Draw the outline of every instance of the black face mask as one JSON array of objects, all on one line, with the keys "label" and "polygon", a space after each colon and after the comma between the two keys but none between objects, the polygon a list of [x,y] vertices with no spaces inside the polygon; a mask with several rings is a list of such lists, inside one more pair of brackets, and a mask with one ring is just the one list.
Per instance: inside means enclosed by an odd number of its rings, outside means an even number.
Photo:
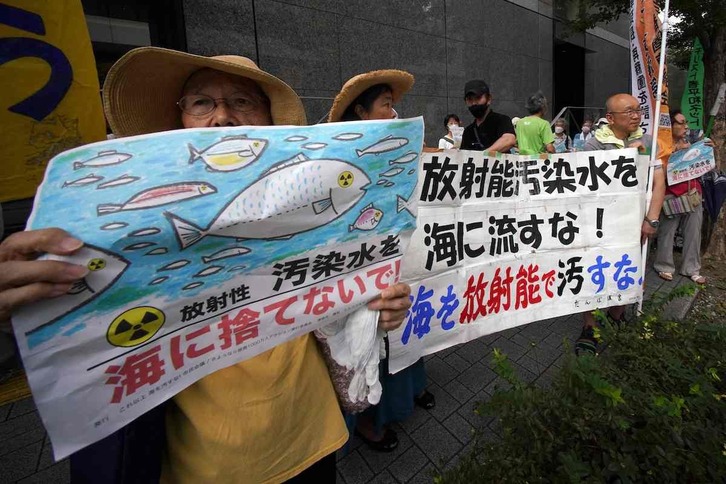
[{"label": "black face mask", "polygon": [[478,105],[473,105],[468,107],[468,108],[470,112],[474,117],[478,119],[483,117],[488,109],[488,105],[482,105],[476,104]]}]

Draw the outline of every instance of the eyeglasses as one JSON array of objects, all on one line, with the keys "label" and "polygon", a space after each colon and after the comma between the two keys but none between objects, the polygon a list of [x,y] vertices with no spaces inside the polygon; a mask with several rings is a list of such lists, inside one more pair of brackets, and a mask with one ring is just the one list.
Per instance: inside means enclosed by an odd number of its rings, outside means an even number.
[{"label": "eyeglasses", "polygon": [[683,122],[675,120],[671,121],[675,124],[682,125],[687,125],[688,123],[688,121],[687,120],[681,121]]},{"label": "eyeglasses", "polygon": [[630,109],[623,111],[618,112],[614,111],[609,112],[608,114],[624,114],[629,117],[640,117],[643,113],[644,115],[645,110],[644,108],[640,108],[635,110],[631,109]]},{"label": "eyeglasses", "polygon": [[244,113],[252,112],[264,102],[261,99],[241,93],[233,93],[230,97],[224,98],[215,98],[202,94],[195,94],[182,97],[177,103],[179,107],[183,112],[192,116],[204,116],[214,111],[221,100],[231,109],[237,112]]}]

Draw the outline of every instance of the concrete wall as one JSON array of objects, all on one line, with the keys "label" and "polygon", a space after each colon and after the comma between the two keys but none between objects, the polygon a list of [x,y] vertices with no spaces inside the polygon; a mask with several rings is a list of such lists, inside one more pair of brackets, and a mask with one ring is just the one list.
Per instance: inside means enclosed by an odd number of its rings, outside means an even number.
[{"label": "concrete wall", "polygon": [[[342,84],[353,75],[374,69],[395,68],[407,70],[415,76],[416,84],[397,109],[402,116],[424,115],[427,126],[426,143],[434,146],[443,132],[442,119],[448,112],[456,113],[467,123],[472,120],[462,99],[464,82],[472,78],[482,78],[489,82],[494,96],[495,109],[511,116],[523,114],[523,104],[529,94],[540,89],[550,98],[552,94],[552,65],[553,29],[552,0],[183,0],[189,52],[204,54],[236,53],[254,58],[261,67],[286,81],[303,97],[310,124],[325,116]],[[587,46],[595,51],[587,63],[588,99],[601,105],[605,93],[627,87],[627,50],[593,35]]]}]

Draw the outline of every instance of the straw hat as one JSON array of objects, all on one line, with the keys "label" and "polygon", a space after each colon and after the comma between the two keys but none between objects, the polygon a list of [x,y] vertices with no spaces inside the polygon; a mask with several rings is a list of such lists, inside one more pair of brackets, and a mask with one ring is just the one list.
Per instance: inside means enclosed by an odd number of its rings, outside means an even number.
[{"label": "straw hat", "polygon": [[181,112],[176,104],[181,95],[184,84],[191,74],[202,68],[208,68],[251,79],[257,83],[270,100],[272,120],[275,125],[306,125],[305,112],[301,101],[292,88],[279,79],[259,69],[254,62],[245,57],[230,55],[208,57],[155,47],[141,47],[128,52],[115,63],[109,71],[104,84],[103,93],[104,110],[111,128],[117,136],[129,136],[181,128]]},{"label": "straw hat", "polygon": [[348,80],[343,86],[340,92],[336,97],[334,101],[328,117],[328,122],[339,122],[343,114],[350,104],[361,94],[367,89],[378,84],[386,84],[390,86],[392,90],[393,103],[397,103],[403,95],[410,90],[414,83],[414,76],[405,71],[389,69],[373,71],[358,75]]}]

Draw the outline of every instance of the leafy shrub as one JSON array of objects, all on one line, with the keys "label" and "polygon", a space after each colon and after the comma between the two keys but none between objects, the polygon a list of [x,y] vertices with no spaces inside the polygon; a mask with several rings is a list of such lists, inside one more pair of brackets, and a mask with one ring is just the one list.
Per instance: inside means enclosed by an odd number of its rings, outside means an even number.
[{"label": "leafy shrub", "polygon": [[598,316],[604,324],[599,333],[608,348],[598,357],[567,357],[564,366],[555,376],[551,388],[543,389],[521,383],[504,354],[495,350],[493,361],[494,370],[512,386],[507,391],[498,390],[491,400],[480,405],[478,413],[497,418],[501,427],[501,440],[486,441],[484,431],[478,431],[471,452],[460,460],[457,466],[436,477],[436,482],[458,483],[589,482],[726,482],[726,327],[722,324],[699,324],[695,321],[673,322],[662,317],[661,310],[669,300],[693,291],[693,287],[674,291],[669,297],[651,302],[641,317],[618,330],[605,322],[602,312]]}]

